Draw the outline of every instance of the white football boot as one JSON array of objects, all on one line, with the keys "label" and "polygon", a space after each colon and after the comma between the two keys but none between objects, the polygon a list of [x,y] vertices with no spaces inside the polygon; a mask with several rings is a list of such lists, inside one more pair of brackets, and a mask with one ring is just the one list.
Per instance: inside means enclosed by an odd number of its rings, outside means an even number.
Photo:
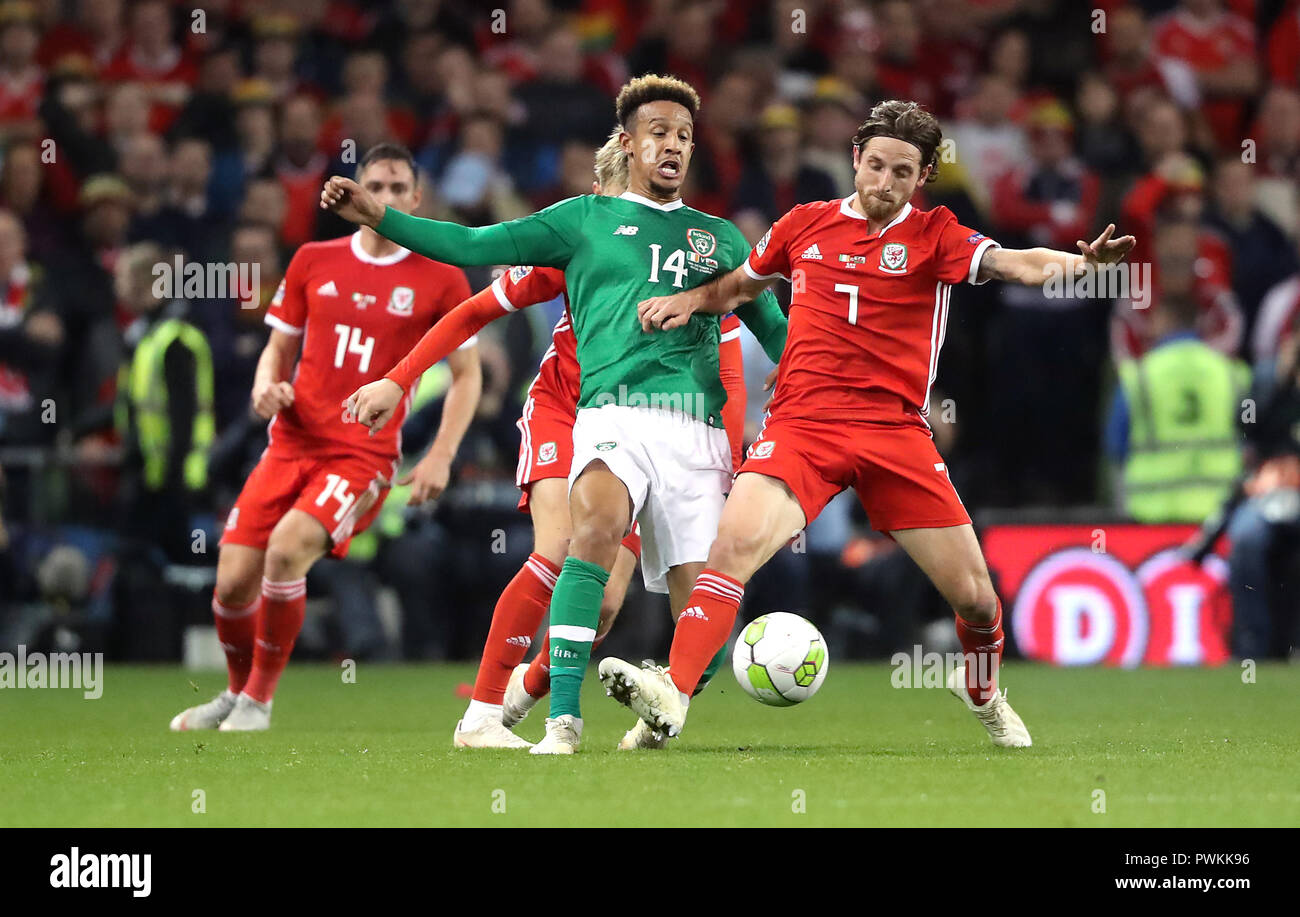
[{"label": "white football boot", "polygon": [[500,721],[487,717],[481,717],[467,725],[465,720],[458,721],[453,737],[453,745],[458,748],[483,748],[516,749],[532,748],[532,743],[515,734]]},{"label": "white football boot", "polygon": [[948,688],[984,725],[995,745],[1003,747],[1030,747],[1033,743],[1031,737],[1023,722],[1006,700],[1005,692],[995,692],[988,702],[978,707],[970,697],[966,687],[965,666],[958,666],[948,676]]},{"label": "white football boot", "polygon": [[270,728],[272,702],[260,703],[247,694],[242,693],[237,697],[234,707],[218,728],[223,732],[244,731],[263,731]]},{"label": "white football boot", "polygon": [[520,663],[512,672],[504,696],[502,711],[502,723],[507,729],[511,729],[524,719],[538,700],[530,695],[524,687],[524,676],[530,665],[526,663]]},{"label": "white football boot", "polygon": [[209,730],[217,729],[234,708],[236,703],[236,695],[227,688],[210,701],[187,709],[173,717],[169,727],[171,731]]},{"label": "white football boot", "polygon": [[530,749],[530,754],[541,755],[571,755],[578,752],[584,720],[570,715],[563,715],[554,719],[547,717],[546,722],[546,732],[544,738]]},{"label": "white football boot", "polygon": [[680,692],[663,667],[650,665],[640,668],[614,657],[605,657],[598,666],[598,673],[608,695],[627,706],[643,720],[651,730],[671,738],[679,734],[684,725],[687,709]]},{"label": "white football boot", "polygon": [[635,726],[626,733],[618,745],[618,750],[655,749],[664,749],[670,740],[664,733],[656,733],[642,720],[638,719]]}]

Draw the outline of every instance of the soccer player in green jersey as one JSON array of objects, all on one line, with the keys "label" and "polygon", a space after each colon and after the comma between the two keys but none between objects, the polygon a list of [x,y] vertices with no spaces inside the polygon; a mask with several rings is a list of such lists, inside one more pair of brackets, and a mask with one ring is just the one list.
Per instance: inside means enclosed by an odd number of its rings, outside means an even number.
[{"label": "soccer player in green jersey", "polygon": [[[742,264],[750,247],[733,223],[686,207],[680,194],[690,161],[698,95],[685,81],[650,74],[630,81],[615,102],[622,143],[629,156],[629,190],[617,197],[576,196],[517,221],[477,228],[411,217],[384,207],[353,181],[333,176],[322,191],[322,205],[421,254],[457,265],[522,264],[564,269],[582,377],[569,488],[573,538],[551,601],[551,710],[545,738],[530,751],[537,754],[569,754],[578,749],[582,727],[579,694],[597,625],[603,589],[625,533],[636,519],[641,525],[643,573],[648,589],[666,581],[672,607],[681,609],[706,558],[730,483],[730,454],[720,415],[725,396],[718,374],[719,318],[701,313],[667,334],[642,331],[636,304],[644,298],[696,287]],[[735,310],[775,362],[784,348],[786,320],[768,291]],[[399,385],[378,385],[352,404],[356,419],[371,426],[383,423],[404,394]]]}]

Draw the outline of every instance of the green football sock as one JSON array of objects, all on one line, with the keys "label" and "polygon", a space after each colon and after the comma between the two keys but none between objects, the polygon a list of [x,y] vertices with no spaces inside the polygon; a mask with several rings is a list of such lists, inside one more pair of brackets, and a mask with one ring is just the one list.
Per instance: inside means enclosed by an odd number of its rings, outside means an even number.
[{"label": "green football sock", "polygon": [[580,691],[596,633],[603,596],[609,573],[596,564],[569,557],[565,561],[553,592],[550,610],[550,668],[551,688],[550,715],[553,719],[563,715],[580,716]]},{"label": "green football sock", "polygon": [[727,655],[727,647],[725,644],[712,659],[703,673],[692,695],[696,696],[704,690],[717,672],[725,663]]}]

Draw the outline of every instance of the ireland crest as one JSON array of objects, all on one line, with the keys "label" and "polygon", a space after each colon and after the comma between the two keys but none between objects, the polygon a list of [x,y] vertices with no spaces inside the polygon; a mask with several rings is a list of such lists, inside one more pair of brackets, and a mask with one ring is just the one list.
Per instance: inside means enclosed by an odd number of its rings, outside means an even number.
[{"label": "ireland crest", "polygon": [[687,231],[688,242],[692,250],[702,257],[706,257],[712,255],[716,249],[716,238],[706,230],[692,228]]}]

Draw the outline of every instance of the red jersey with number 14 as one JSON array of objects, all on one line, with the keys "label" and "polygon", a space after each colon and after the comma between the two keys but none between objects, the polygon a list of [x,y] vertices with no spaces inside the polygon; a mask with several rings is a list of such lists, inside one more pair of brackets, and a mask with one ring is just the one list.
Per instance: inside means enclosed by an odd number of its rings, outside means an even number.
[{"label": "red jersey with number 14", "polygon": [[922,212],[906,204],[895,219],[880,232],[868,234],[866,218],[851,208],[851,198],[799,205],[780,218],[754,248],[743,267],[756,280],[784,276],[793,283],[788,335],[769,416],[773,420],[790,417],[812,420],[902,422],[924,423],[945,331],[951,286],[962,281],[974,283],[982,254],[997,243],[962,225],[945,206]]},{"label": "red jersey with number 14", "polygon": [[[303,245],[295,254],[267,313],[266,324],[282,332],[303,336],[301,355],[293,376],[294,403],[274,417],[268,431],[271,442],[306,449],[330,448],[396,459],[400,453],[400,427],[409,409],[412,392],[408,391],[391,421],[374,437],[362,423],[345,423],[343,401],[362,385],[382,377],[444,315],[471,294],[467,278],[461,269],[431,260],[404,249],[379,259],[364,252],[359,232],[349,237]],[[461,346],[473,346],[474,337]]]}]

